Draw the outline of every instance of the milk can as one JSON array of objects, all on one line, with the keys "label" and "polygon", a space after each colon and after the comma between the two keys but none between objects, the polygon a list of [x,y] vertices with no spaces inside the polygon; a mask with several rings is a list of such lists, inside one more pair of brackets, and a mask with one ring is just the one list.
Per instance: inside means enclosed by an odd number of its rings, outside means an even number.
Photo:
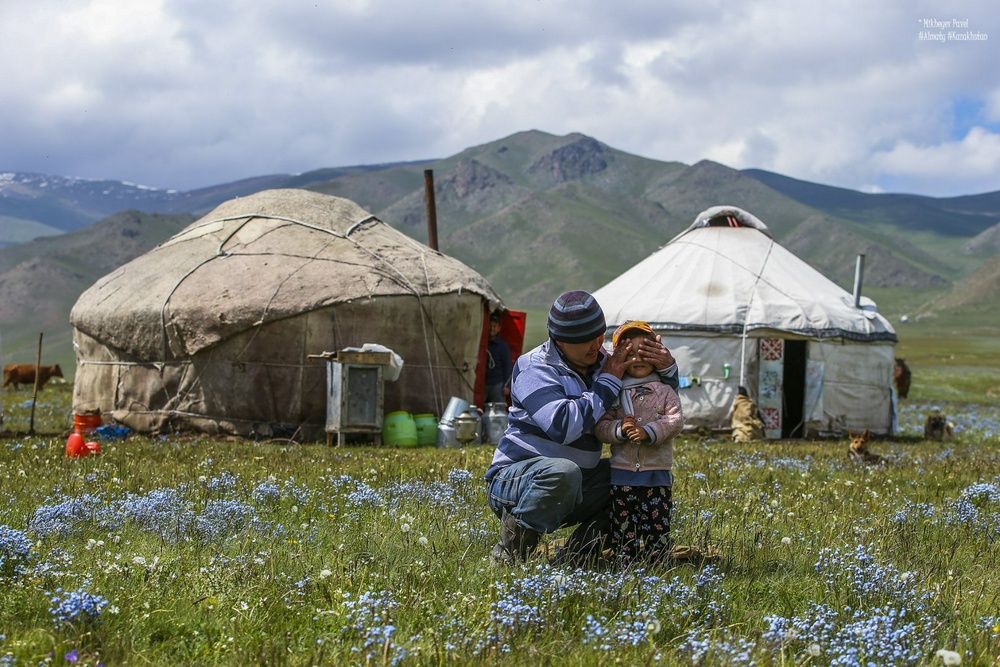
[{"label": "milk can", "polygon": [[508,423],[507,408],[506,403],[500,402],[495,402],[486,404],[486,410],[482,418],[483,427],[482,431],[483,435],[482,441],[485,443],[497,444],[504,433]]},{"label": "milk can", "polygon": [[444,448],[454,448],[462,446],[456,436],[455,419],[463,413],[470,407],[468,402],[458,397],[451,397],[451,398],[438,424],[436,438],[436,446]]},{"label": "milk can", "polygon": [[481,440],[481,433],[482,417],[480,412],[476,406],[470,406],[466,411],[454,418],[455,439],[464,446],[472,444],[480,444]]}]

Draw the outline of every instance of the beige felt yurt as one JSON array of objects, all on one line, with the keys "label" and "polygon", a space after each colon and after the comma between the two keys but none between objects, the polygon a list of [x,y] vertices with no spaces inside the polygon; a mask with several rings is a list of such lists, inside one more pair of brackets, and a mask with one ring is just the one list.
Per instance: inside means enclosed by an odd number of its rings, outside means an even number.
[{"label": "beige felt yurt", "polygon": [[878,313],[872,300],[849,293],[775,241],[762,220],[734,206],[717,206],[700,213],[689,228],[651,255],[594,293],[612,329],[628,319],[647,320],[676,357],[682,382],[679,392],[687,426],[724,429],[730,425],[733,404],[741,383],[758,405],[768,438],[839,435],[866,428],[877,434],[893,433],[896,417],[896,403],[893,391],[894,346],[898,340],[890,323]]},{"label": "beige felt yurt", "polygon": [[70,313],[77,359],[73,407],[77,414],[99,409],[106,417],[142,433],[187,430],[261,437],[295,434],[308,437],[322,433],[327,411],[326,363],[309,356],[372,344],[394,350],[404,361],[398,381],[385,383],[384,410],[440,414],[452,395],[472,401],[487,316],[501,301],[485,279],[465,265],[398,232],[349,200],[308,191],[287,189],[266,191],[228,201],[157,247],[107,275],[82,294]]}]

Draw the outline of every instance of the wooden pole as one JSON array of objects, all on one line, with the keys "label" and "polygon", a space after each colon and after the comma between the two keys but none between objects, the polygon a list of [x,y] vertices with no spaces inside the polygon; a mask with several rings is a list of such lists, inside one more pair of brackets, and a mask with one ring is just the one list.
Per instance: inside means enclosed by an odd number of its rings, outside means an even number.
[{"label": "wooden pole", "polygon": [[34,384],[28,434],[33,436],[34,432],[34,422],[35,410],[38,388],[39,390],[40,368],[41,357],[42,351],[43,333],[40,332],[36,359]]},{"label": "wooden pole", "polygon": [[428,237],[428,246],[434,250],[438,250],[438,242],[436,212],[436,206],[434,190],[433,170],[427,168],[424,172],[425,195],[427,215]]}]

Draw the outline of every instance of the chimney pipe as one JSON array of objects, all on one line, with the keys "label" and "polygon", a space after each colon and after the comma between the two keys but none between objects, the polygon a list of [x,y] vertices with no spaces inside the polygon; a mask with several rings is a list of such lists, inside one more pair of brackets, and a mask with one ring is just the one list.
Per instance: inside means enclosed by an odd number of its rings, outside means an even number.
[{"label": "chimney pipe", "polygon": [[424,181],[427,217],[428,239],[427,245],[434,250],[438,250],[437,222],[436,217],[436,206],[434,190],[433,172],[430,168],[424,171]]},{"label": "chimney pipe", "polygon": [[857,256],[854,284],[854,304],[856,308],[860,308],[860,304],[865,257],[864,253]]}]

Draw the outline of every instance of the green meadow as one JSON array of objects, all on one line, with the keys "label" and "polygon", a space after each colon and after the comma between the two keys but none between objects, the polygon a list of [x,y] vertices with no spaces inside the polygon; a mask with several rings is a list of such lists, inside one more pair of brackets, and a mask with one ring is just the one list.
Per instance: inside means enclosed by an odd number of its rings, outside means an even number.
[{"label": "green meadow", "polygon": [[[542,553],[527,564],[505,569],[489,559],[499,524],[487,508],[482,480],[492,447],[400,449],[233,439],[174,434],[100,441],[101,454],[78,459],[65,457],[66,434],[71,426],[71,385],[48,384],[37,397],[33,435],[26,435],[31,413],[30,391],[3,392],[4,434],[0,446],[0,665],[494,665],[580,664],[585,665],[913,665],[994,664],[1000,656],[1000,422],[997,409],[1000,351],[993,335],[958,335],[943,325],[915,323],[900,331],[899,353],[913,370],[913,389],[901,406],[900,435],[870,444],[887,465],[863,466],[849,462],[846,440],[768,442],[746,447],[718,439],[682,438],[676,444],[674,540],[695,548],[695,557],[669,565],[622,570],[607,562],[583,570],[550,565]],[[922,434],[924,415],[936,408],[956,424],[954,441],[926,442]]]}]

